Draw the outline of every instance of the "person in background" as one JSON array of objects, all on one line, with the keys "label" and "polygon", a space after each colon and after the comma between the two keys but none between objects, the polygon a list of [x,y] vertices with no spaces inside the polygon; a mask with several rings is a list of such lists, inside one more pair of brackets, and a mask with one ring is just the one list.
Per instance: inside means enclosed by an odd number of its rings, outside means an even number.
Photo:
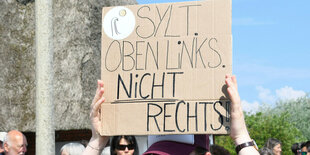
[{"label": "person in background", "polygon": [[100,155],[111,155],[110,152],[110,146],[106,146],[102,151]]},{"label": "person in background", "polygon": [[271,151],[269,148],[265,147],[261,148],[259,151],[260,155],[273,155],[272,149]]},{"label": "person in background", "polygon": [[8,132],[4,141],[4,142],[3,146],[5,151],[5,155],[24,155],[27,151],[27,145],[28,145],[26,137],[19,131],[15,130],[12,130]]},{"label": "person in background", "polygon": [[304,155],[310,155],[310,141],[308,141],[304,143],[301,145],[301,154]]},{"label": "person in background", "polygon": [[294,154],[295,155],[301,155],[301,148],[303,147],[301,147],[303,143],[304,142],[299,142],[301,143],[295,143],[291,146],[291,150]]},{"label": "person in background", "polygon": [[211,145],[210,148],[210,152],[208,149],[201,147],[196,147],[194,151],[189,154],[190,155],[230,155],[230,152],[223,147],[218,145]]},{"label": "person in background", "polygon": [[80,143],[69,143],[67,144],[66,144],[63,146],[62,147],[60,150],[61,155],[81,155],[82,153],[85,149],[85,147]]},{"label": "person in background", "polygon": [[86,149],[88,142],[88,140],[84,140],[84,139],[78,142],[81,143]]},{"label": "person in background", "polygon": [[[225,82],[227,86],[227,90],[229,97],[231,101],[231,129],[230,136],[234,142],[236,146],[238,155],[260,155],[254,146],[254,143],[249,134],[246,127],[243,111],[241,105],[241,101],[238,92],[236,76],[226,75],[225,78]],[[98,134],[101,128],[102,124],[100,117],[100,110],[101,104],[106,100],[103,96],[104,90],[102,81],[98,79],[98,85],[97,89],[96,94],[91,105],[91,109],[90,116],[92,127],[92,136],[88,144],[88,145],[83,153],[85,155],[99,155],[101,151],[107,143],[110,137],[106,136],[101,136]],[[172,153],[174,154],[165,154],[168,155],[189,155],[184,153],[178,154]],[[161,148],[157,148],[159,152],[162,151]],[[177,150],[174,151],[177,152]],[[176,148],[179,149],[181,148]]]},{"label": "person in background", "polygon": [[263,147],[270,148],[268,149],[272,150],[273,154],[276,155],[281,155],[282,151],[281,145],[282,145],[281,141],[275,138],[269,138],[265,144],[265,146]]},{"label": "person in background", "polygon": [[223,147],[218,145],[211,145],[210,150],[211,154],[214,155],[230,155],[230,152]]},{"label": "person in background", "polygon": [[5,138],[6,138],[7,133],[5,132],[0,132],[0,155],[4,155],[4,151],[5,151],[3,146]]},{"label": "person in background", "polygon": [[138,145],[135,137],[133,136],[113,136],[111,141],[110,152],[111,155],[139,155]]}]

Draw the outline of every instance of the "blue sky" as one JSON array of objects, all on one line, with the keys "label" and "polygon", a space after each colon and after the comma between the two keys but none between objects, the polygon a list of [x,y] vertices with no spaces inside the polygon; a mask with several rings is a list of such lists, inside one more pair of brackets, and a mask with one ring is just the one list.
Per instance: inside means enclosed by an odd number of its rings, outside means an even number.
[{"label": "blue sky", "polygon": [[[284,0],[232,0],[232,24],[233,46],[233,73],[238,77],[239,89],[240,95],[243,101],[243,105],[246,110],[254,109],[262,103],[274,105],[277,100],[284,99],[293,99],[304,95],[310,92],[310,10],[310,0],[304,0],[292,1]],[[136,0],[140,4],[144,4],[189,1],[190,0]]]}]

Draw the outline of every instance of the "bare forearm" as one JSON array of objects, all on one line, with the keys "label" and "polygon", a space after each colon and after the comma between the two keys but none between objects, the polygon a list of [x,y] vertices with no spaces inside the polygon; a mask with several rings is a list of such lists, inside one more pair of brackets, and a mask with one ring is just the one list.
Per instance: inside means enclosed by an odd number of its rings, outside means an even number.
[{"label": "bare forearm", "polygon": [[242,144],[238,149],[238,155],[259,155],[258,151],[252,146],[248,146],[251,145],[247,142],[251,142],[252,140],[249,135],[246,125],[243,113],[243,110],[242,110],[240,97],[238,91],[237,81],[235,76],[226,75],[225,80],[225,82],[228,87],[227,86],[227,91],[232,102],[231,107],[231,116],[232,120],[231,125],[231,131],[230,135],[236,146],[240,145],[241,144],[247,143],[248,145],[243,145],[245,146],[244,148]]},{"label": "bare forearm", "polygon": [[109,139],[109,137],[100,137],[96,138],[92,137],[89,142],[84,152],[83,151],[83,155],[100,155],[101,152],[107,143]]}]

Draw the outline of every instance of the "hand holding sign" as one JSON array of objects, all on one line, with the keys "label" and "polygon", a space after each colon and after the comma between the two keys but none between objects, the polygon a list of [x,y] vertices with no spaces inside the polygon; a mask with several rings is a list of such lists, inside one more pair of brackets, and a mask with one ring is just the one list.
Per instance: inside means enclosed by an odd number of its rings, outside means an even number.
[{"label": "hand holding sign", "polygon": [[226,75],[225,83],[228,85],[227,90],[230,98],[232,102],[231,107],[231,119],[232,117],[231,126],[231,131],[230,135],[233,140],[234,140],[236,144],[240,144],[244,142],[251,141],[251,140],[248,133],[244,119],[243,111],[241,105],[240,97],[238,91],[237,85],[237,81],[235,76]]},{"label": "hand holding sign", "polygon": [[103,81],[99,80],[97,82],[97,88],[96,93],[92,102],[91,107],[90,117],[92,128],[92,136],[88,144],[86,150],[82,153],[85,155],[95,154],[99,154],[104,147],[107,143],[109,139],[109,137],[107,136],[100,136],[99,133],[100,129],[102,125],[102,122],[100,118],[100,109],[101,105],[105,100],[104,96],[103,98],[104,90],[103,85],[104,87]]}]

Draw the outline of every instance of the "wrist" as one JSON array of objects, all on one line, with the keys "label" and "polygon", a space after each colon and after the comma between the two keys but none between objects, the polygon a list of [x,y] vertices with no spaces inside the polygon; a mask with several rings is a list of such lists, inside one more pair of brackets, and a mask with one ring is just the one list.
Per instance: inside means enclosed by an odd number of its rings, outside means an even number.
[{"label": "wrist", "polygon": [[252,140],[249,135],[250,134],[246,134],[238,136],[234,139],[234,142],[236,146],[247,142],[252,141]]},{"label": "wrist", "polygon": [[89,146],[93,149],[98,150],[102,150],[105,146],[107,143],[109,139],[109,137],[101,136],[92,136],[88,144],[88,146]]},{"label": "wrist", "polygon": [[238,155],[241,150],[245,150],[248,149],[248,150],[244,152],[248,152],[250,148],[251,149],[255,148],[258,152],[258,148],[256,142],[252,139],[253,140],[240,144],[235,147],[236,154],[237,153]]}]

